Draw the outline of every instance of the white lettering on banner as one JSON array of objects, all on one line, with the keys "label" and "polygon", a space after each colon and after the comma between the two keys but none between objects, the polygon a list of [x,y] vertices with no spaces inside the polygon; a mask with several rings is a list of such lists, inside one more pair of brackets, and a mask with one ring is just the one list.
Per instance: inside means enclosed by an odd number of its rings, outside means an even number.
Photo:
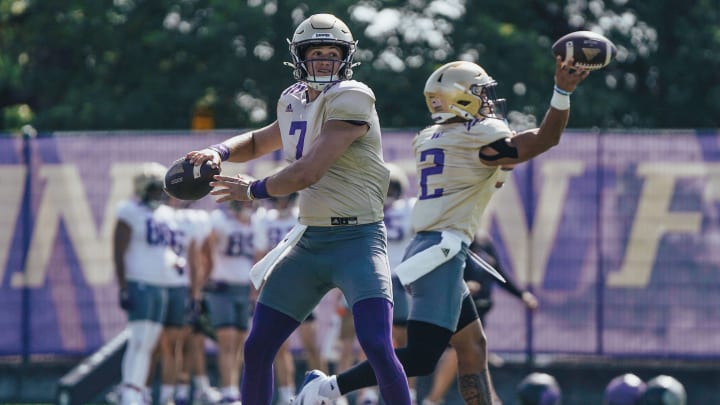
[{"label": "white lettering on banner", "polygon": [[24,184],[26,173],[26,169],[24,165],[2,165],[0,168],[0,187],[3,191],[0,195],[0,207],[2,207],[3,213],[0,217],[0,283],[4,278],[4,274],[11,249],[11,245],[16,231],[16,227],[19,216],[23,193],[25,188]]},{"label": "white lettering on banner", "polygon": [[15,288],[28,287],[41,287],[45,281],[54,243],[57,237],[60,221],[63,220],[86,281],[90,286],[104,286],[115,280],[111,257],[111,237],[115,220],[115,208],[118,203],[132,194],[132,175],[138,171],[138,163],[113,164],[111,171],[111,188],[103,217],[103,222],[98,232],[88,201],[82,179],[76,166],[72,164],[44,165],[39,170],[40,178],[47,181],[38,210],[24,274],[14,273],[10,285]]},{"label": "white lettering on banner", "polygon": [[[111,165],[108,182],[110,187],[101,222],[97,224],[92,214],[82,177],[74,164],[45,165],[39,168],[39,177],[46,182],[35,219],[31,243],[24,272],[12,268],[11,285],[14,288],[43,286],[52,262],[52,249],[57,239],[60,221],[64,221],[72,246],[75,250],[86,282],[95,287],[112,285],[114,279],[111,251],[116,205],[132,195],[132,178],[139,168],[137,162],[124,162]],[[707,183],[702,196],[705,201],[720,201],[720,164],[698,162],[694,163],[645,163],[638,166],[637,175],[645,180],[630,233],[625,255],[618,271],[608,274],[607,286],[642,288],[648,284],[661,239],[664,235],[677,232],[695,234],[701,230],[702,212],[669,212],[674,189],[678,179],[707,177]],[[567,202],[570,180],[583,173],[585,162],[578,160],[541,161],[542,184],[537,189],[539,196],[533,224],[527,224],[522,198],[516,183],[511,180],[491,199],[481,225],[487,230],[493,218],[497,219],[498,229],[516,277],[520,283],[538,285],[543,283],[547,266]],[[0,216],[0,276],[4,275],[13,237],[20,215],[24,186],[25,166],[18,165],[0,167],[0,184],[6,192],[0,197],[0,201],[7,215]]]},{"label": "white lettering on banner", "polygon": [[485,215],[483,228],[487,229],[492,215],[496,215],[499,230],[505,243],[517,280],[523,284],[541,285],[544,279],[546,269],[566,203],[570,179],[583,174],[585,162],[577,161],[540,161],[543,182],[538,191],[540,196],[532,227],[536,232],[530,233],[520,195],[513,181],[506,182],[502,189],[493,197]]},{"label": "white lettering on banner", "polygon": [[[712,175],[717,176],[719,165],[706,163],[665,163],[647,163],[638,165],[637,175],[645,179],[632,227],[624,259],[619,272],[608,274],[607,286],[643,288],[649,283],[659,244],[662,237],[670,233],[696,233],[700,231],[702,216],[701,212],[674,212],[669,210],[677,178],[702,177]],[[714,180],[709,184],[716,184]]]}]

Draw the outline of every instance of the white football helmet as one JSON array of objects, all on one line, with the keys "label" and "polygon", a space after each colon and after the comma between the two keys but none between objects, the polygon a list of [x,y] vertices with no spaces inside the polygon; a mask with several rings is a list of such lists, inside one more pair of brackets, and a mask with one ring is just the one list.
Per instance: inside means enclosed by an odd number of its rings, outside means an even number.
[{"label": "white football helmet", "polygon": [[398,166],[392,163],[387,163],[385,164],[389,171],[389,186],[387,194],[387,201],[390,202],[401,199],[409,186],[409,181],[405,172]]},{"label": "white football helmet", "polygon": [[434,122],[440,123],[456,117],[466,120],[492,118],[504,119],[505,100],[496,98],[495,90],[497,83],[492,77],[488,75],[482,67],[474,63],[465,61],[456,61],[445,64],[432,73],[425,84],[424,93],[427,105]]},{"label": "white football helmet", "polygon": [[647,382],[646,389],[640,397],[638,404],[643,405],[687,405],[687,395],[683,384],[673,377],[668,375],[658,375]]},{"label": "white football helmet", "polygon": [[133,190],[135,195],[140,201],[140,202],[153,208],[157,206],[160,202],[164,200],[166,195],[163,190],[164,184],[164,180],[167,169],[164,165],[156,162],[147,162],[141,164],[136,175],[133,178]]},{"label": "white football helmet", "polygon": [[[329,14],[315,14],[302,22],[295,31],[292,40],[288,40],[292,62],[284,62],[294,69],[293,73],[295,80],[306,82],[308,86],[316,90],[321,91],[330,84],[343,80],[348,80],[352,78],[353,72],[352,68],[357,65],[353,60],[357,42],[353,38],[352,34],[345,23],[333,15]],[[313,45],[318,46],[332,45],[340,47],[343,51],[343,60],[334,62],[340,64],[337,75],[319,76],[309,73],[305,64],[304,55],[308,47]]]}]

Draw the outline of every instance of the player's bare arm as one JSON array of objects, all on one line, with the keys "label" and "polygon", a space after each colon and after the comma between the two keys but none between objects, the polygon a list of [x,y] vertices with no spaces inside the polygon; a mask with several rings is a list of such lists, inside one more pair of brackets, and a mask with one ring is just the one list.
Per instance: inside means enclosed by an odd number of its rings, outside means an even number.
[{"label": "player's bare arm", "polygon": [[132,231],[129,225],[123,221],[118,221],[115,227],[113,237],[113,257],[117,281],[120,289],[127,289],[127,284],[125,266],[125,254],[129,245]]},{"label": "player's bare arm", "polygon": [[[292,163],[276,174],[268,178],[266,184],[267,193],[271,196],[278,196],[287,195],[305,188],[319,181],[336,160],[342,155],[355,140],[366,133],[368,129],[367,125],[338,120],[330,120],[325,123],[318,138],[308,152],[300,159]],[[240,175],[233,177],[219,175],[215,177],[216,181],[210,183],[214,188],[211,194],[219,197],[218,202],[234,200],[248,200],[252,199],[247,190],[255,179],[246,175]]]},{"label": "player's bare arm", "polygon": [[214,263],[213,252],[214,247],[217,242],[217,236],[216,231],[212,231],[202,242],[200,248],[203,264],[203,271],[201,275],[200,285],[206,284],[210,277],[214,267]]},{"label": "player's bare arm", "polygon": [[[554,106],[549,108],[539,128],[522,131],[513,136],[481,148],[480,153],[480,159],[486,164],[492,166],[515,164],[526,161],[548,150],[558,144],[562,133],[566,128],[569,117],[569,104],[567,109],[559,109]],[[564,62],[560,57],[556,57],[555,85],[559,90],[568,94],[572,93],[580,82],[589,76],[590,71],[576,68],[572,59]],[[502,154],[502,158],[491,160],[486,157],[491,157]]]},{"label": "player's bare arm", "polygon": [[222,160],[221,153],[225,150],[227,154],[226,160],[233,162],[245,162],[272,152],[281,148],[282,144],[279,125],[275,120],[274,122],[260,129],[240,134],[226,140],[219,144],[197,151],[192,151],[186,154],[186,158],[197,166],[206,161],[211,161],[215,167],[219,167]]}]

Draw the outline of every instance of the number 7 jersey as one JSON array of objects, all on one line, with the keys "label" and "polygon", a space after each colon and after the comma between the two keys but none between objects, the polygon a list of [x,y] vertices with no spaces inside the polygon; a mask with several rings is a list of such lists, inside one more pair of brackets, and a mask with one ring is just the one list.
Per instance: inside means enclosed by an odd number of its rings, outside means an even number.
[{"label": "number 7 jersey", "polygon": [[466,242],[471,241],[478,229],[483,212],[496,189],[495,184],[500,168],[488,166],[480,161],[478,154],[481,147],[500,139],[511,136],[512,132],[504,121],[496,119],[484,119],[452,124],[433,125],[425,128],[418,133],[413,142],[417,167],[418,197],[412,213],[412,223],[414,232],[430,231],[454,230],[462,235]]},{"label": "number 7 jersey", "polygon": [[389,172],[383,163],[380,126],[375,106],[375,97],[371,89],[361,82],[346,80],[328,86],[313,102],[308,102],[305,83],[297,83],[284,91],[280,97],[277,108],[277,118],[281,133],[285,160],[291,163],[302,158],[312,148],[318,147],[317,139],[324,124],[330,120],[357,121],[367,123],[369,128],[367,133],[355,140],[333,164],[318,182],[299,192],[299,223],[310,226],[357,225],[377,222],[383,220],[383,203],[389,181]]}]

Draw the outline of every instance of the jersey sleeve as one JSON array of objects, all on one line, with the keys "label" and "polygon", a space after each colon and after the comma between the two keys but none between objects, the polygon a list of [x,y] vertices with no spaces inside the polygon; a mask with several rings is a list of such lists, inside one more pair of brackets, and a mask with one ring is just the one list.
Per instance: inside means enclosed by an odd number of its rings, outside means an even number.
[{"label": "jersey sleeve", "polygon": [[375,113],[375,99],[374,95],[370,89],[355,83],[342,85],[328,97],[328,103],[326,107],[327,120],[343,120],[362,121],[370,123]]},{"label": "jersey sleeve", "polygon": [[135,210],[136,206],[130,201],[123,201],[118,204],[116,210],[116,215],[118,220],[122,220],[123,222],[130,223],[135,215]]},{"label": "jersey sleeve", "polygon": [[506,121],[495,119],[485,119],[478,124],[477,128],[473,128],[472,132],[479,135],[475,139],[479,146],[483,146],[508,137],[512,137],[512,131]]},{"label": "jersey sleeve", "polygon": [[200,242],[208,236],[212,228],[211,226],[209,214],[206,211],[198,210],[193,213],[193,232],[192,237],[196,242]]}]

